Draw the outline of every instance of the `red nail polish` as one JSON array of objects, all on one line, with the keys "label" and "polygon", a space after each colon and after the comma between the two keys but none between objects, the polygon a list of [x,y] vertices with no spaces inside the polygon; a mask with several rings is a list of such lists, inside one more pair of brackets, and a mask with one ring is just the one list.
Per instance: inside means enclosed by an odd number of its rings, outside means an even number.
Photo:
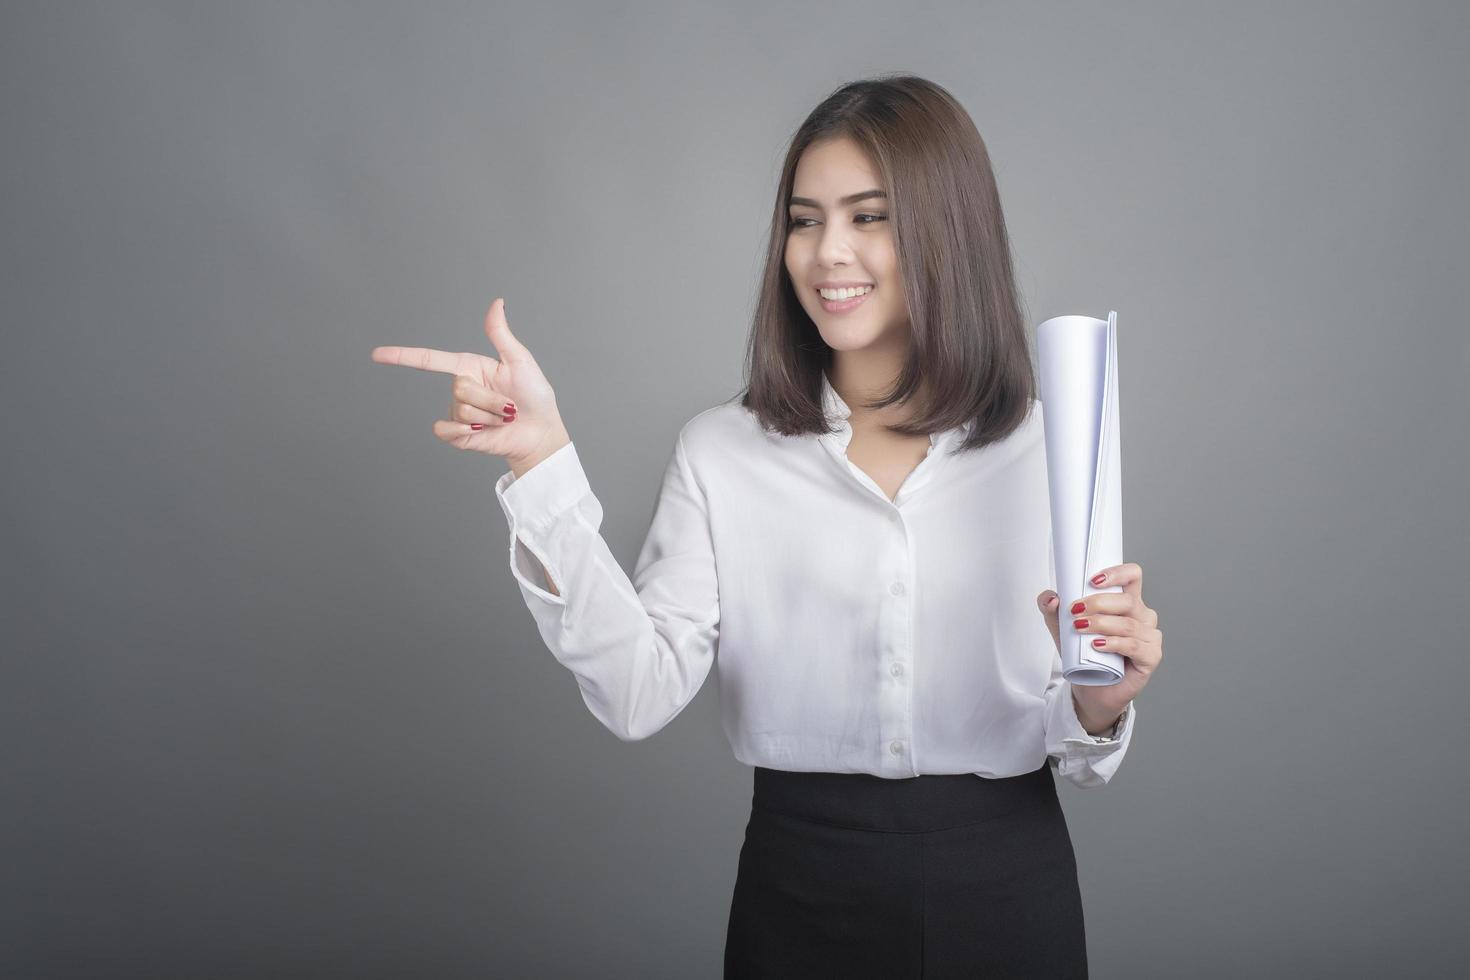
[{"label": "red nail polish", "polygon": [[1105,573],[1099,573],[1090,580],[1093,585],[1101,585],[1105,578]]},{"label": "red nail polish", "polygon": [[473,430],[479,430],[484,428],[484,424],[472,423],[470,425]]},{"label": "red nail polish", "polygon": [[514,414],[510,414],[504,417],[504,422],[509,423],[515,421],[516,417]]},{"label": "red nail polish", "polygon": [[1093,647],[1100,647],[1106,642],[1104,637],[1099,637],[1094,639],[1092,643]]},{"label": "red nail polish", "polygon": [[1085,619],[1075,619],[1073,625],[1075,630],[1080,630],[1087,629],[1089,621]]},{"label": "red nail polish", "polygon": [[506,403],[503,409],[503,412],[508,413],[514,413],[516,410],[516,406],[512,403]]},{"label": "red nail polish", "polygon": [[1075,615],[1085,611],[1085,603],[1082,601],[1077,601],[1071,608],[1071,613]]}]

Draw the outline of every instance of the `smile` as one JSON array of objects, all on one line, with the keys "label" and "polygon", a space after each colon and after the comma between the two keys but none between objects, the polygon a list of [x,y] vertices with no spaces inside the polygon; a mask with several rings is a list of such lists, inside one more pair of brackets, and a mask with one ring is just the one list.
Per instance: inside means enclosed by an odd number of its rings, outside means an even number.
[{"label": "smile", "polygon": [[864,293],[845,300],[828,300],[820,296],[820,291],[818,295],[819,301],[823,310],[829,313],[844,313],[855,309],[861,305],[877,287],[873,287]]}]

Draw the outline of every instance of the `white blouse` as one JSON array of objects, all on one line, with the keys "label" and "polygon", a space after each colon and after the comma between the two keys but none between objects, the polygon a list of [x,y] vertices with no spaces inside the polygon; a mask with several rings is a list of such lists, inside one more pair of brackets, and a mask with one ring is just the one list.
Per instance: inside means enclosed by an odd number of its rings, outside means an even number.
[{"label": "white blouse", "polygon": [[[1124,759],[1137,713],[1131,704],[1114,738],[1090,736],[1079,723],[1054,642],[1035,600],[1040,590],[1056,587],[1040,400],[1021,426],[1003,441],[953,457],[949,453],[974,423],[930,435],[931,448],[892,499],[847,457],[850,410],[823,375],[823,404],[839,431],[826,435],[782,436],[763,432],[754,414],[733,400],[700,412],[680,430],[631,582],[599,533],[604,512],[570,443],[518,477],[508,470],[494,485],[510,529],[509,565],[549,650],[573,674],[591,713],[620,739],[633,741],[655,734],[689,704],[715,665],[718,671],[723,727],[736,758],[747,765],[798,771],[862,772],[893,779],[932,773],[1009,777],[1033,771],[1046,761],[1078,787],[1105,785]],[[561,595],[546,590],[543,565]],[[1081,595],[1066,594],[1062,614]]]}]

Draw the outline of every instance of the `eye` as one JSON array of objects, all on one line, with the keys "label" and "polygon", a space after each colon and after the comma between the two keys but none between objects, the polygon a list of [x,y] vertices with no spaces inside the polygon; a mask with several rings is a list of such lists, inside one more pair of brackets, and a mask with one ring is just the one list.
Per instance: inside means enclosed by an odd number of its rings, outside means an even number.
[{"label": "eye", "polygon": [[[887,215],[883,214],[861,213],[854,217],[855,222],[864,225],[870,225],[887,220]],[[816,223],[814,219],[799,217],[788,218],[787,229],[810,227],[806,222]],[[860,219],[871,219],[869,220],[858,220]]]}]

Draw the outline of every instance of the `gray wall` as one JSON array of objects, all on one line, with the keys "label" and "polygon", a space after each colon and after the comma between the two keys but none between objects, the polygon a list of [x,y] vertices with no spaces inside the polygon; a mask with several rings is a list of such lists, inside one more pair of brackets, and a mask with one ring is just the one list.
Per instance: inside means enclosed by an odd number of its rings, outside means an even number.
[{"label": "gray wall", "polygon": [[1103,790],[1061,788],[1080,862],[1095,977],[1439,975],[1466,961],[1465,636],[1467,287],[1467,7],[1464,3],[800,5],[7,3],[0,31],[4,311],[0,747],[0,972],[9,977],[716,976],[751,780],[721,736],[715,681],[658,737],[624,745],[599,726],[537,635],[506,564],[507,529],[491,488],[505,464],[440,444],[430,427],[448,408],[448,379],[370,363],[371,346],[396,343],[490,352],[481,319],[496,294],[547,372],[602,503],[607,541],[630,568],[681,422],[736,391],[781,146],[806,111],[843,80],[908,69],[947,85],[973,113],[997,166],[1030,318],[1120,310],[1126,557],[1141,563],[1168,642],[1126,765]]}]

